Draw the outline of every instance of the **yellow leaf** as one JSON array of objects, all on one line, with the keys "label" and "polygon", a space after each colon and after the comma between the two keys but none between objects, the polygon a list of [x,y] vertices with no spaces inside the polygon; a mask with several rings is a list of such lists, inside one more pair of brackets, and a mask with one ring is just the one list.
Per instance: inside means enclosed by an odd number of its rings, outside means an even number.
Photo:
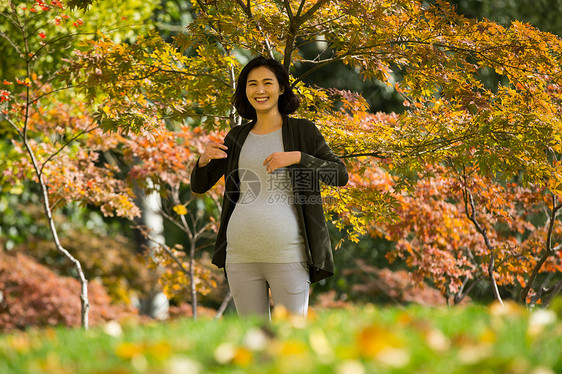
[{"label": "yellow leaf", "polygon": [[140,345],[131,343],[129,342],[124,342],[118,346],[116,350],[116,355],[122,359],[131,359],[136,356],[143,353],[144,351],[144,347]]},{"label": "yellow leaf", "polygon": [[249,367],[253,360],[253,356],[252,352],[248,349],[244,347],[238,347],[235,351],[234,353],[234,357],[232,358],[232,362],[237,365],[243,367]]},{"label": "yellow leaf", "polygon": [[309,337],[310,341],[310,345],[312,349],[320,359],[324,362],[331,362],[334,357],[334,351],[330,345],[328,340],[325,335],[321,330],[312,330]]},{"label": "yellow leaf", "polygon": [[168,342],[162,341],[150,347],[150,348],[149,352],[151,356],[157,359],[162,361],[168,358],[171,354],[171,347],[169,343]]},{"label": "yellow leaf", "polygon": [[187,210],[185,206],[181,204],[180,204],[173,207],[174,212],[179,215],[185,215],[187,214]]},{"label": "yellow leaf", "polygon": [[376,357],[380,352],[386,349],[400,348],[402,345],[398,337],[392,332],[380,326],[373,325],[366,328],[359,332],[357,336],[356,345],[358,353],[362,356],[368,358]]},{"label": "yellow leaf", "polygon": [[289,340],[284,342],[279,353],[280,353],[280,355],[284,357],[289,356],[298,356],[303,355],[307,351],[307,347],[303,342],[296,340]]}]

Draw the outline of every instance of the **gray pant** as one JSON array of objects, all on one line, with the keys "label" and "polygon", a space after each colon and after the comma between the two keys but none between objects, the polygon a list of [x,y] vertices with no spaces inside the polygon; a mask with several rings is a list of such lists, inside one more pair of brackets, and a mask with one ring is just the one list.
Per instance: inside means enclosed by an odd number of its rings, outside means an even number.
[{"label": "gray pant", "polygon": [[270,307],[268,285],[271,290],[272,297],[275,305],[283,305],[290,313],[307,316],[309,297],[309,289],[310,283],[307,263],[294,262],[296,263],[226,263],[226,270],[228,282],[234,301],[239,316],[256,315],[270,318]]}]

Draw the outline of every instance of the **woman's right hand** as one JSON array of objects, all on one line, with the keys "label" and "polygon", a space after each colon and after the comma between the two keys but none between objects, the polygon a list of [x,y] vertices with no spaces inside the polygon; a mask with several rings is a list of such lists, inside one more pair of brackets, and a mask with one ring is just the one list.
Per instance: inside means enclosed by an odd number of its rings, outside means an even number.
[{"label": "woman's right hand", "polygon": [[226,145],[224,145],[224,140],[220,140],[219,142],[214,141],[210,141],[206,146],[204,151],[199,160],[198,165],[202,167],[206,166],[212,159],[216,159],[227,158],[227,153],[223,151],[228,149]]}]

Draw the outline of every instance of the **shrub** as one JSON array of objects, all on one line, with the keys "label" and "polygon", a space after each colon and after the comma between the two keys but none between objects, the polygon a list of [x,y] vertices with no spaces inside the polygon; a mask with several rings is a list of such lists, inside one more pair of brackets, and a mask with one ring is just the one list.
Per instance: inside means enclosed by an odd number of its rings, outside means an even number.
[{"label": "shrub", "polygon": [[[80,283],[74,278],[58,276],[50,269],[36,262],[32,258],[20,253],[10,253],[0,250],[0,330],[24,329],[33,326],[53,326],[57,325],[72,326],[80,326]],[[101,285],[94,281],[90,281],[88,286],[90,307],[89,319],[92,326],[108,320],[116,319],[125,314],[133,313],[132,309],[121,306],[111,305],[111,299]]]},{"label": "shrub", "polygon": [[[124,302],[131,305],[131,297],[148,292],[157,284],[157,276],[150,271],[139,254],[135,253],[135,243],[130,239],[122,235],[101,235],[89,230],[81,228],[73,228],[65,231],[61,238],[61,243],[81,264],[87,279],[95,279],[100,281],[107,291],[113,302]],[[54,246],[50,239],[28,238],[25,244],[18,246],[17,250],[32,256],[40,263],[47,266],[58,274],[65,276],[73,276],[77,273],[73,264],[66,259]]]}]

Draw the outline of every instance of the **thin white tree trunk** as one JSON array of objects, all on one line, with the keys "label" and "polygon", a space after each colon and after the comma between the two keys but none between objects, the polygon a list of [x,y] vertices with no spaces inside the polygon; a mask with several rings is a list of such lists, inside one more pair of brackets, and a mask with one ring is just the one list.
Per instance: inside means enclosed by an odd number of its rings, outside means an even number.
[{"label": "thin white tree trunk", "polygon": [[59,238],[58,233],[52,214],[48,193],[48,188],[44,180],[34,153],[26,137],[24,136],[23,140],[29,156],[30,156],[39,184],[42,196],[44,210],[48,220],[49,228],[53,237],[53,240],[57,250],[59,251],[73,263],[77,271],[81,285],[81,325],[86,331],[89,327],[89,309],[90,307],[88,295],[88,282],[85,276],[80,262],[67,251],[61,244]]},{"label": "thin white tree trunk", "polygon": [[[155,251],[160,251],[160,246],[154,243],[165,243],[164,230],[164,222],[162,216],[156,212],[160,211],[161,201],[161,197],[156,191],[146,195],[139,191],[139,196],[142,196],[143,211],[142,216],[143,223],[149,230],[152,240],[148,242],[151,257]],[[165,295],[160,291],[151,292],[144,301],[145,305],[142,309],[147,311],[147,313],[150,317],[161,320],[167,319],[169,315],[169,301]]]}]

